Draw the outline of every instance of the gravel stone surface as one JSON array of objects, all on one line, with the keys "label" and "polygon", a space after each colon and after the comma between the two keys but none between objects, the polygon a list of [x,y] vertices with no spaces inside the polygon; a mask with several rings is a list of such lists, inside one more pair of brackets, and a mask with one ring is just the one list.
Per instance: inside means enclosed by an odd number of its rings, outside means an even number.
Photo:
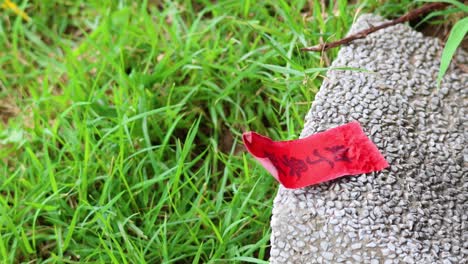
[{"label": "gravel stone surface", "polygon": [[[345,177],[326,183],[292,191],[281,186],[274,201],[271,242],[271,263],[468,263],[468,166],[467,134],[468,74],[463,73],[453,62],[439,89],[435,85],[442,45],[438,40],[426,37],[404,25],[397,25],[379,31],[363,39],[342,47],[337,58],[333,63],[334,67],[342,66],[364,68],[374,72],[342,71],[334,70],[329,72],[306,118],[306,123],[301,138],[355,120],[359,121],[367,134],[390,163],[390,167],[380,172],[357,176]],[[381,23],[384,19],[373,15],[362,15],[352,27],[353,32]],[[456,56],[457,62],[467,64],[468,54],[461,51]]]}]

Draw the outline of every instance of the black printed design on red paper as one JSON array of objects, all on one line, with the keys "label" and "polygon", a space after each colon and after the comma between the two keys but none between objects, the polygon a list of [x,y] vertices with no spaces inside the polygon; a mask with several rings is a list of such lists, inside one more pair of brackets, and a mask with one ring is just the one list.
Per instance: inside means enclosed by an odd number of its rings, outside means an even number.
[{"label": "black printed design on red paper", "polygon": [[289,175],[299,178],[301,177],[302,173],[306,172],[308,169],[312,169],[316,164],[323,162],[327,163],[331,168],[334,168],[336,162],[351,162],[352,158],[348,156],[349,148],[342,145],[333,146],[324,148],[321,153],[319,150],[315,149],[312,151],[313,159],[309,156],[305,157],[305,160],[290,156],[284,155],[280,157],[273,153],[268,152],[264,152],[265,157],[269,159],[270,161],[276,168],[281,175],[285,175],[283,168],[287,169],[289,171]]},{"label": "black printed design on red paper", "polygon": [[285,155],[283,155],[282,159],[282,163],[287,167],[290,169],[290,175],[293,176],[300,177],[303,172],[307,171],[308,167],[304,160],[298,159],[294,157],[289,157]]}]

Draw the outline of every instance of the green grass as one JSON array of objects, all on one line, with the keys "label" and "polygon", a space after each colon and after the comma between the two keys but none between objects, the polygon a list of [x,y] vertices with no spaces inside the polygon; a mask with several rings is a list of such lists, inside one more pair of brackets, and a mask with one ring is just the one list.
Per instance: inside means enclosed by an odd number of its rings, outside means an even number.
[{"label": "green grass", "polygon": [[6,10],[0,10],[0,117],[4,120],[0,125],[0,263],[76,263],[81,262],[116,263],[265,263],[268,258],[272,200],[278,185],[244,150],[240,137],[243,131],[254,130],[277,139],[296,139],[303,125],[303,119],[323,79],[323,72],[315,69],[326,68],[336,55],[337,48],[325,54],[303,53],[299,49],[322,41],[339,39],[346,33],[357,14],[370,10],[390,16],[400,15],[414,5],[409,1],[392,2],[368,1],[352,4],[339,0],[324,9],[319,1],[219,1],[180,2],[144,1],[85,1],[46,0],[16,2],[31,18],[30,23]]}]

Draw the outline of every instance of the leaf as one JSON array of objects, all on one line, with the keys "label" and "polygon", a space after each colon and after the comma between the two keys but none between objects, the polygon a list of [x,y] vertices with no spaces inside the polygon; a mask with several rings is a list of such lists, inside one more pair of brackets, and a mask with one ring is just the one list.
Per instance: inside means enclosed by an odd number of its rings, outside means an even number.
[{"label": "leaf", "polygon": [[460,44],[466,34],[468,30],[468,16],[456,23],[453,27],[448,38],[442,54],[439,72],[437,79],[437,85],[439,86],[443,76],[444,76],[449,66],[451,60],[457,48]]},{"label": "leaf", "polygon": [[422,2],[442,2],[450,4],[457,7],[458,8],[462,11],[464,12],[468,12],[468,6],[458,1],[454,0],[442,0],[444,1],[436,0],[422,0]]},{"label": "leaf", "polygon": [[1,7],[5,9],[13,11],[16,15],[21,16],[24,20],[29,21],[31,20],[29,16],[16,5],[15,3],[11,2],[11,0],[5,0],[0,6]]},{"label": "leaf", "polygon": [[0,133],[0,144],[6,145],[7,144],[16,144],[19,146],[21,146],[26,140],[25,141],[24,131],[20,129],[21,130],[10,129],[8,129]]}]

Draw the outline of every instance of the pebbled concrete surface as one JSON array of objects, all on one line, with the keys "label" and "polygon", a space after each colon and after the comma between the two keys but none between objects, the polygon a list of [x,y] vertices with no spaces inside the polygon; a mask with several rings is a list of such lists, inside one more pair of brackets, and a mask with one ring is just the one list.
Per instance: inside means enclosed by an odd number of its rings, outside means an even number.
[{"label": "pebbled concrete surface", "polygon": [[[297,190],[290,190],[280,187],[273,208],[270,263],[468,263],[468,188],[467,111],[468,75],[452,64],[438,91],[435,84],[442,48],[438,40],[424,37],[419,33],[404,25],[398,25],[374,33],[364,39],[343,47],[333,65],[364,68],[376,73],[349,71],[329,71],[307,117],[301,138],[357,119],[361,123],[367,135],[373,140],[390,163],[391,167],[381,172],[338,179],[332,182]],[[354,32],[382,22],[380,16],[362,15],[350,30]],[[465,52],[457,55],[458,62],[467,63],[468,57]]]}]

